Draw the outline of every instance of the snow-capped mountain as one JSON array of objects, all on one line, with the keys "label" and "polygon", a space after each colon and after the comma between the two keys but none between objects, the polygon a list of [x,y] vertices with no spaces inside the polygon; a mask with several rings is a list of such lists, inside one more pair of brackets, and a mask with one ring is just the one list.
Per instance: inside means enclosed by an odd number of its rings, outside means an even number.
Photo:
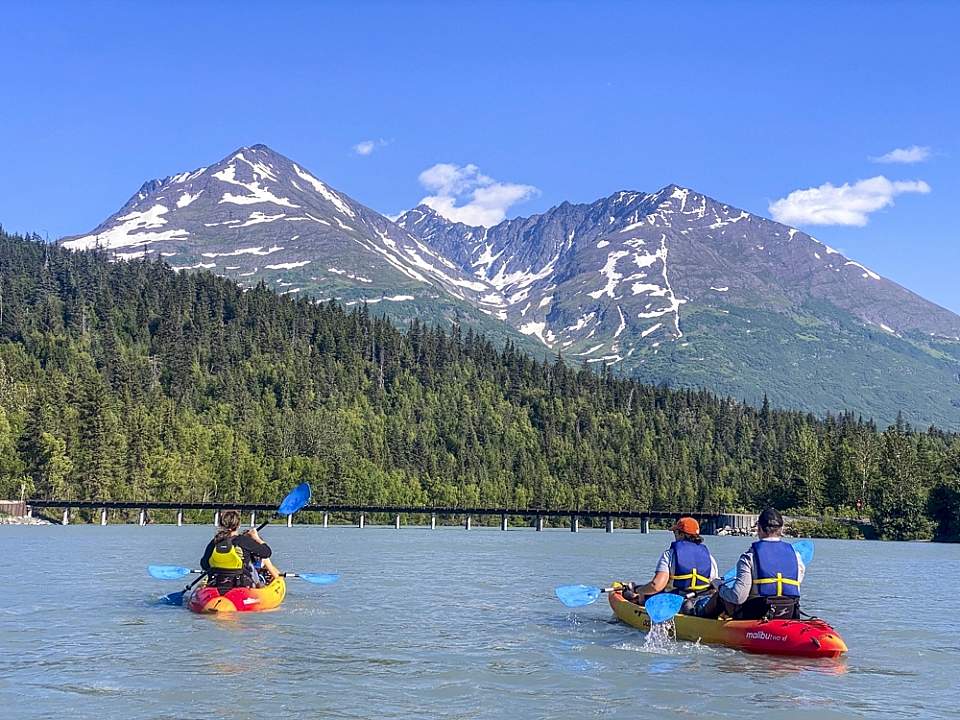
[{"label": "snow-capped mountain", "polygon": [[452,223],[424,205],[406,212],[394,222],[341,193],[303,167],[262,145],[239,149],[215,165],[148,182],[116,213],[90,233],[61,240],[70,249],[104,248],[119,260],[161,255],[178,270],[210,270],[249,287],[261,281],[283,293],[354,304],[373,303],[396,320],[455,321],[543,356],[556,354],[657,382],[705,387],[755,401],[766,393],[775,404],[820,412],[852,408],[885,421],[901,410],[908,419],[960,428],[960,319],[801,232],[672,184],[654,193],[623,191],[589,204],[564,203],[536,216],[507,220],[489,229]]},{"label": "snow-capped mountain", "polygon": [[117,259],[131,259],[158,252],[177,270],[207,269],[251,286],[262,279],[283,294],[322,290],[348,303],[385,301],[401,302],[423,296],[437,296],[439,291],[458,300],[472,301],[489,291],[489,284],[462,274],[453,264],[384,217],[334,189],[297,164],[261,144],[239,150],[217,164],[145,183],[120,211],[86,235],[64,239],[63,245],[72,249],[100,248],[113,252]]},{"label": "snow-capped mountain", "polygon": [[960,317],[925,300],[800,231],[723,204],[687,189],[671,185],[655,193],[620,192],[591,204],[563,204],[540,215],[509,220],[489,229],[451,223],[423,204],[403,214],[397,223],[499,291],[482,299],[483,304],[526,334],[534,335],[550,348],[566,350],[591,362],[615,364],[641,351],[684,338],[684,306],[742,304],[787,311],[811,299],[824,299],[865,323],[895,334],[914,331],[955,339],[960,335]]},{"label": "snow-capped mountain", "polygon": [[564,203],[539,215],[509,220],[487,229],[448,222],[428,207],[419,206],[398,217],[398,224],[498,292],[481,297],[482,308],[570,359],[602,365],[655,382],[706,388],[758,402],[766,393],[775,404],[819,412],[850,408],[882,421],[892,421],[900,411],[910,421],[960,427],[960,316],[929,302],[802,232],[719,202],[688,189],[670,185],[654,193],[619,192],[590,204]]}]

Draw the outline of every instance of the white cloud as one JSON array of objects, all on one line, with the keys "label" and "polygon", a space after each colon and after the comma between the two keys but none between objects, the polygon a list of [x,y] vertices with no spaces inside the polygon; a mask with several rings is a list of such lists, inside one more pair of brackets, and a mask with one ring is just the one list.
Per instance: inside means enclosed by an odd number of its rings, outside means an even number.
[{"label": "white cloud", "polygon": [[530,185],[500,182],[481,173],[476,165],[470,164],[463,166],[447,163],[438,163],[420,173],[419,180],[425,189],[433,193],[423,198],[420,202],[430,207],[442,216],[454,222],[461,222],[468,225],[490,227],[504,220],[510,207],[539,193],[537,188]]},{"label": "white cloud", "polygon": [[892,205],[894,196],[906,193],[929,193],[932,188],[923,180],[905,181],[892,181],[881,175],[871,178],[857,181],[853,184],[845,183],[839,187],[826,183],[816,188],[795,190],[785,197],[770,203],[769,210],[776,221],[791,225],[836,225],[863,226],[867,224],[869,214]]},{"label": "white cloud", "polygon": [[922,146],[915,145],[905,148],[898,148],[878,157],[870,157],[871,162],[880,163],[913,164],[926,161],[931,156],[931,148],[927,146]]},{"label": "white cloud", "polygon": [[353,149],[356,154],[362,156],[369,156],[376,150],[389,144],[390,143],[382,138],[378,140],[364,140],[353,146]]}]

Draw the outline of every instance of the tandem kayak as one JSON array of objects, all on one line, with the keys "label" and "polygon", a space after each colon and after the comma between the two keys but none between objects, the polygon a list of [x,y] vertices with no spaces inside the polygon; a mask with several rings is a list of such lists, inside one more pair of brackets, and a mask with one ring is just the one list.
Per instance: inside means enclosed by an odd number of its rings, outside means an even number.
[{"label": "tandem kayak", "polygon": [[[709,619],[679,614],[673,618],[676,639],[721,645],[751,653],[812,658],[836,658],[847,652],[847,645],[831,626],[819,619],[801,620],[734,620],[727,618]],[[619,591],[608,593],[609,602],[618,619],[627,624],[644,631],[650,631],[651,621],[644,608],[624,599]]]},{"label": "tandem kayak", "polygon": [[222,595],[215,587],[202,587],[189,592],[184,599],[184,603],[190,611],[198,613],[243,612],[261,611],[273,609],[281,604],[285,596],[285,581],[283,577],[278,577],[266,586],[258,588],[234,588]]}]

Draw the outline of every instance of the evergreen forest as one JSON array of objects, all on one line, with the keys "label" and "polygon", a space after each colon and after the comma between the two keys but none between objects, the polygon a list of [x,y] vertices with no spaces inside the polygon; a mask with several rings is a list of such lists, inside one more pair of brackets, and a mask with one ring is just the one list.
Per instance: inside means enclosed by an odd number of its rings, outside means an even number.
[{"label": "evergreen forest", "polygon": [[32,238],[0,233],[0,498],[277,502],[295,482],[310,481],[316,503],[578,509],[749,511],[771,504],[795,514],[867,520],[877,538],[960,540],[960,436],[931,428],[913,428],[900,421],[886,429],[848,412],[822,418],[698,391],[648,385],[559,356],[538,361],[509,344],[499,346],[460,326],[434,327],[415,321],[401,330],[363,305],[348,311],[338,303],[279,296],[262,285],[247,291],[210,273],[176,273],[160,260],[115,263],[99,252],[74,253]]}]

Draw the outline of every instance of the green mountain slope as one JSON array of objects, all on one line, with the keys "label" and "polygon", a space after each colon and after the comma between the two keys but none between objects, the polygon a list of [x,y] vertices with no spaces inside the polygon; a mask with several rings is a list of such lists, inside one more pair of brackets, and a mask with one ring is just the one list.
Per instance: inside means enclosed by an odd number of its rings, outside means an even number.
[{"label": "green mountain slope", "polygon": [[785,314],[718,303],[685,307],[683,341],[648,350],[634,362],[625,363],[624,370],[653,383],[670,377],[670,387],[708,387],[755,404],[767,395],[774,406],[821,413],[824,407],[851,408],[885,426],[895,422],[898,412],[911,423],[960,429],[960,344],[917,334],[902,337],[854,322],[849,315],[824,302],[811,301]]}]

